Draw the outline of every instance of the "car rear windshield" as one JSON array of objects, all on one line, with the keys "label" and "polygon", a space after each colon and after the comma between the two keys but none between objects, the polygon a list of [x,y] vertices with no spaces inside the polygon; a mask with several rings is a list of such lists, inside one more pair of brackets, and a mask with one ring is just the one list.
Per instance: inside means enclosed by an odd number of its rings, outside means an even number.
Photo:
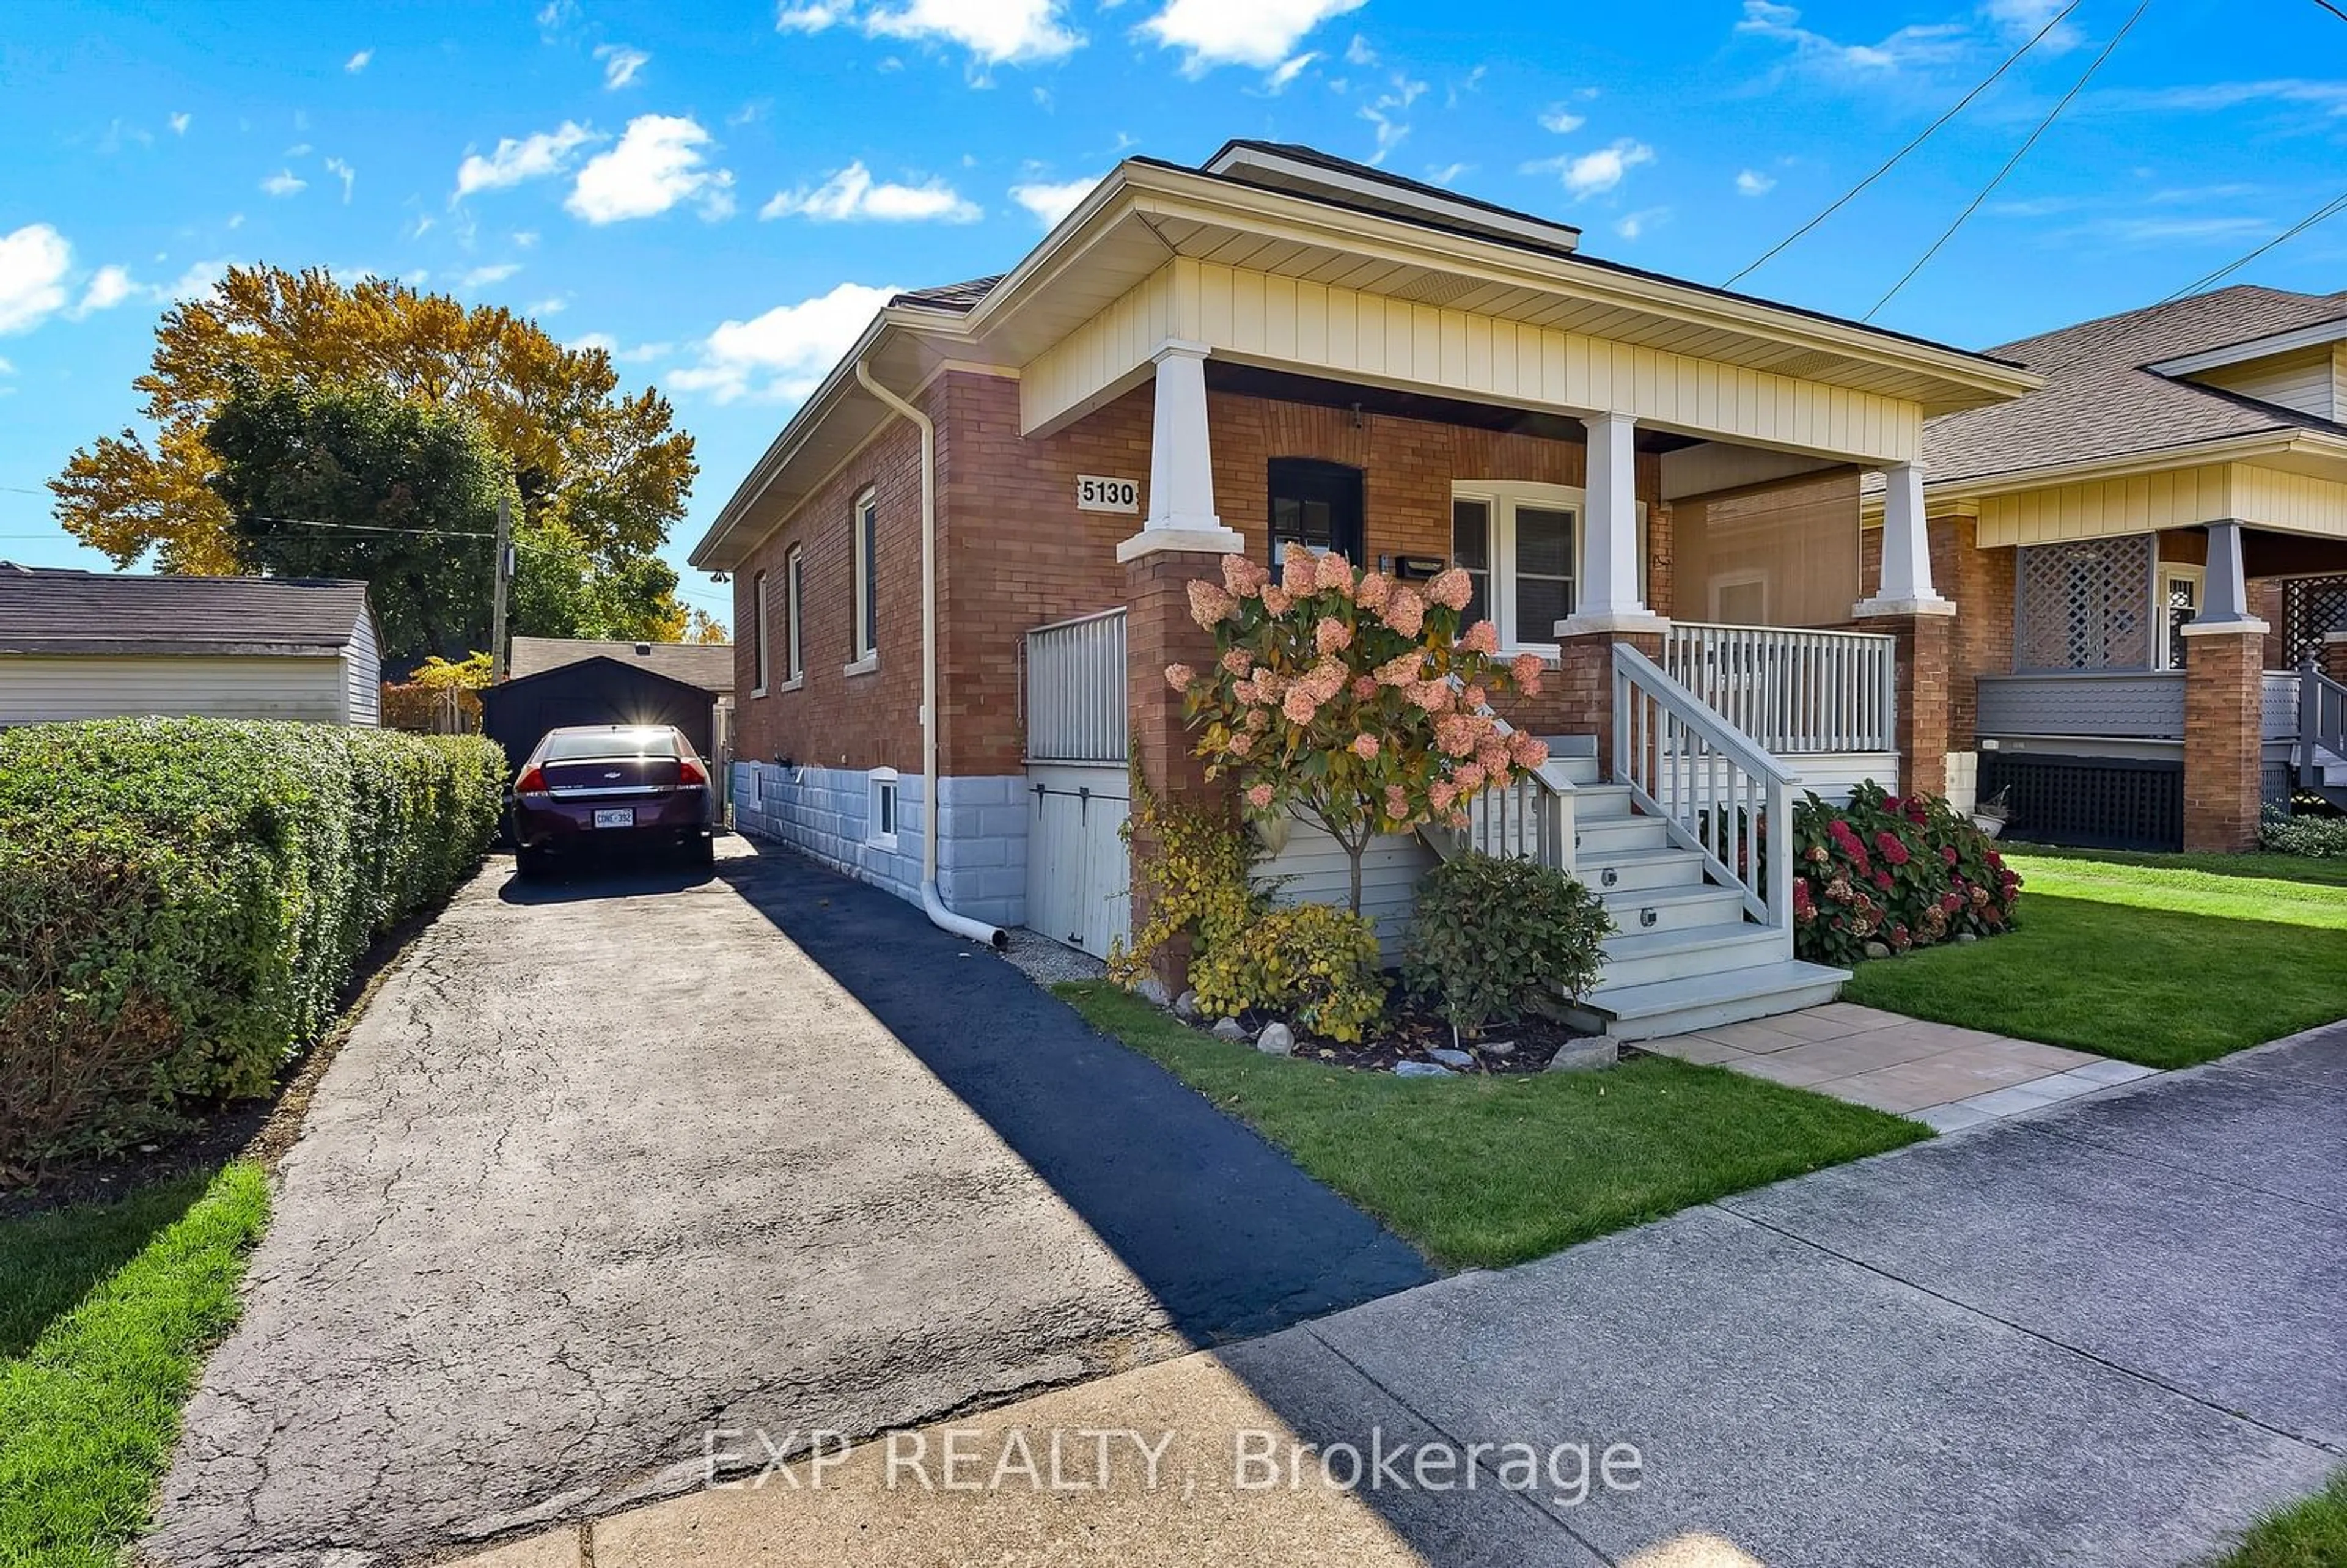
[{"label": "car rear windshield", "polygon": [[681,755],[676,731],[648,728],[591,731],[552,734],[548,740],[542,760],[552,763],[632,756],[674,757]]}]

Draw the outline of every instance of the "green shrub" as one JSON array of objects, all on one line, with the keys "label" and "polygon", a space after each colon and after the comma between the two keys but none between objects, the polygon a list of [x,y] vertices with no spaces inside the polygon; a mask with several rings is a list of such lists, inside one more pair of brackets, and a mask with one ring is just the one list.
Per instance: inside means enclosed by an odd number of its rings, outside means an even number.
[{"label": "green shrub", "polygon": [[1602,962],[1602,942],[1615,928],[1601,902],[1587,887],[1565,873],[1524,860],[1467,852],[1434,867],[1418,883],[1414,927],[1405,954],[1404,979],[1413,993],[1434,999],[1449,1020],[1463,1033],[1478,1033],[1490,1022],[1514,1022],[1548,987],[1578,998],[1596,983]]},{"label": "green shrub", "polygon": [[1938,796],[1898,797],[1869,780],[1857,786],[1847,807],[1836,808],[1811,793],[1794,809],[1793,845],[1796,856],[1792,891],[1796,954],[1809,961],[1848,967],[1864,958],[1867,943],[1881,942],[1895,954],[1968,935],[1993,935],[2011,928],[2021,880],[1973,821]]},{"label": "green shrub", "polygon": [[1231,1018],[1248,1010],[1275,1013],[1334,1040],[1356,1042],[1383,1010],[1386,987],[1378,968],[1379,948],[1374,927],[1366,917],[1330,906],[1305,904],[1260,907],[1234,930],[1217,931],[1190,967],[1189,979],[1203,1013]]},{"label": "green shrub", "polygon": [[188,1105],[265,1093],[289,1055],[323,1029],[359,956],[375,936],[449,889],[480,860],[498,814],[504,767],[496,746],[474,737],[425,737],[280,722],[120,719],[26,727],[0,733],[0,1177],[116,1148],[179,1125]]},{"label": "green shrub", "polygon": [[2347,816],[2294,815],[2279,808],[2268,807],[2260,820],[2260,845],[2269,851],[2312,858],[2347,858]]}]

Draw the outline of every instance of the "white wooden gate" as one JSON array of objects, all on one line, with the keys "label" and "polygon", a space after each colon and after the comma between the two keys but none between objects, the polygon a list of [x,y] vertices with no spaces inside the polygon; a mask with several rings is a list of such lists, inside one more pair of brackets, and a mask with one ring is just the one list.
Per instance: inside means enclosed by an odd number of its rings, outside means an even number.
[{"label": "white wooden gate", "polygon": [[1027,880],[1027,927],[1100,958],[1130,932],[1130,861],[1121,832],[1128,815],[1125,611],[1119,609],[1031,630],[1022,640],[1025,748],[1030,793]]}]

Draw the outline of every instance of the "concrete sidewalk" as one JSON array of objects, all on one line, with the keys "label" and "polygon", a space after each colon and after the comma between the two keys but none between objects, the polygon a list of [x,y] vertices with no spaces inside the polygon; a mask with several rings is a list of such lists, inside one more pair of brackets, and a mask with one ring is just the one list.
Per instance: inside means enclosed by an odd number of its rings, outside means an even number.
[{"label": "concrete sidewalk", "polygon": [[[1015,1428],[1034,1450],[1071,1426],[1174,1433],[1159,1485],[1131,1471],[1104,1491],[993,1486],[954,1495],[888,1478],[885,1450],[861,1450],[823,1486],[703,1493],[591,1525],[591,1559],[577,1529],[481,1560],[511,1568],[846,1560],[879,1563],[1538,1563],[1736,1568],[1750,1563],[2091,1568],[2185,1564],[2219,1551],[2261,1511],[2317,1489],[2347,1445],[2347,1024],[1703,1207],[1504,1272],[1462,1275],[1255,1340],[1046,1396],[981,1417],[968,1444],[989,1478]],[[1237,1448],[1294,1440],[1344,1465],[1334,1445],[1401,1455],[1396,1484],[1335,1488],[1310,1458],[1266,1489],[1238,1484]],[[1510,1484],[1512,1444],[1543,1457],[1532,1484]],[[1421,1478],[1411,1456],[1432,1449],[1468,1461]],[[1601,1456],[1627,1446],[1638,1463],[1605,1485]],[[1568,1456],[1590,1456],[1585,1491]]]}]

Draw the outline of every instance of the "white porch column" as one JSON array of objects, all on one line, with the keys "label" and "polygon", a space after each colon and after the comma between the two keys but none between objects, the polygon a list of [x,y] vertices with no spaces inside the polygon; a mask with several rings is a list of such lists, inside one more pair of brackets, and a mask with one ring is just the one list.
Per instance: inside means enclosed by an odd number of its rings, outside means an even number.
[{"label": "white porch column", "polygon": [[1154,401],[1147,514],[1142,531],[1120,543],[1117,553],[1120,562],[1166,550],[1238,553],[1245,549],[1242,537],[1223,526],[1214,507],[1204,363],[1211,349],[1204,343],[1169,339],[1154,352]]},{"label": "white porch column", "polygon": [[1924,472],[1920,463],[1896,465],[1884,470],[1886,485],[1878,594],[1854,606],[1853,618],[1918,614],[1954,614],[1955,605],[1936,593],[1932,576],[1924,495]]},{"label": "white porch column", "polygon": [[2200,608],[2195,617],[2180,630],[2188,636],[2222,631],[2263,632],[2270,630],[2267,622],[2250,613],[2247,602],[2241,524],[2234,518],[2208,525],[2208,554]]},{"label": "white porch column", "polygon": [[1554,634],[1561,637],[1594,632],[1664,630],[1668,624],[1644,604],[1639,596],[1639,545],[1634,449],[1635,420],[1625,414],[1604,413],[1583,420],[1588,430],[1585,486],[1586,498],[1581,583],[1574,613],[1554,624]]}]

